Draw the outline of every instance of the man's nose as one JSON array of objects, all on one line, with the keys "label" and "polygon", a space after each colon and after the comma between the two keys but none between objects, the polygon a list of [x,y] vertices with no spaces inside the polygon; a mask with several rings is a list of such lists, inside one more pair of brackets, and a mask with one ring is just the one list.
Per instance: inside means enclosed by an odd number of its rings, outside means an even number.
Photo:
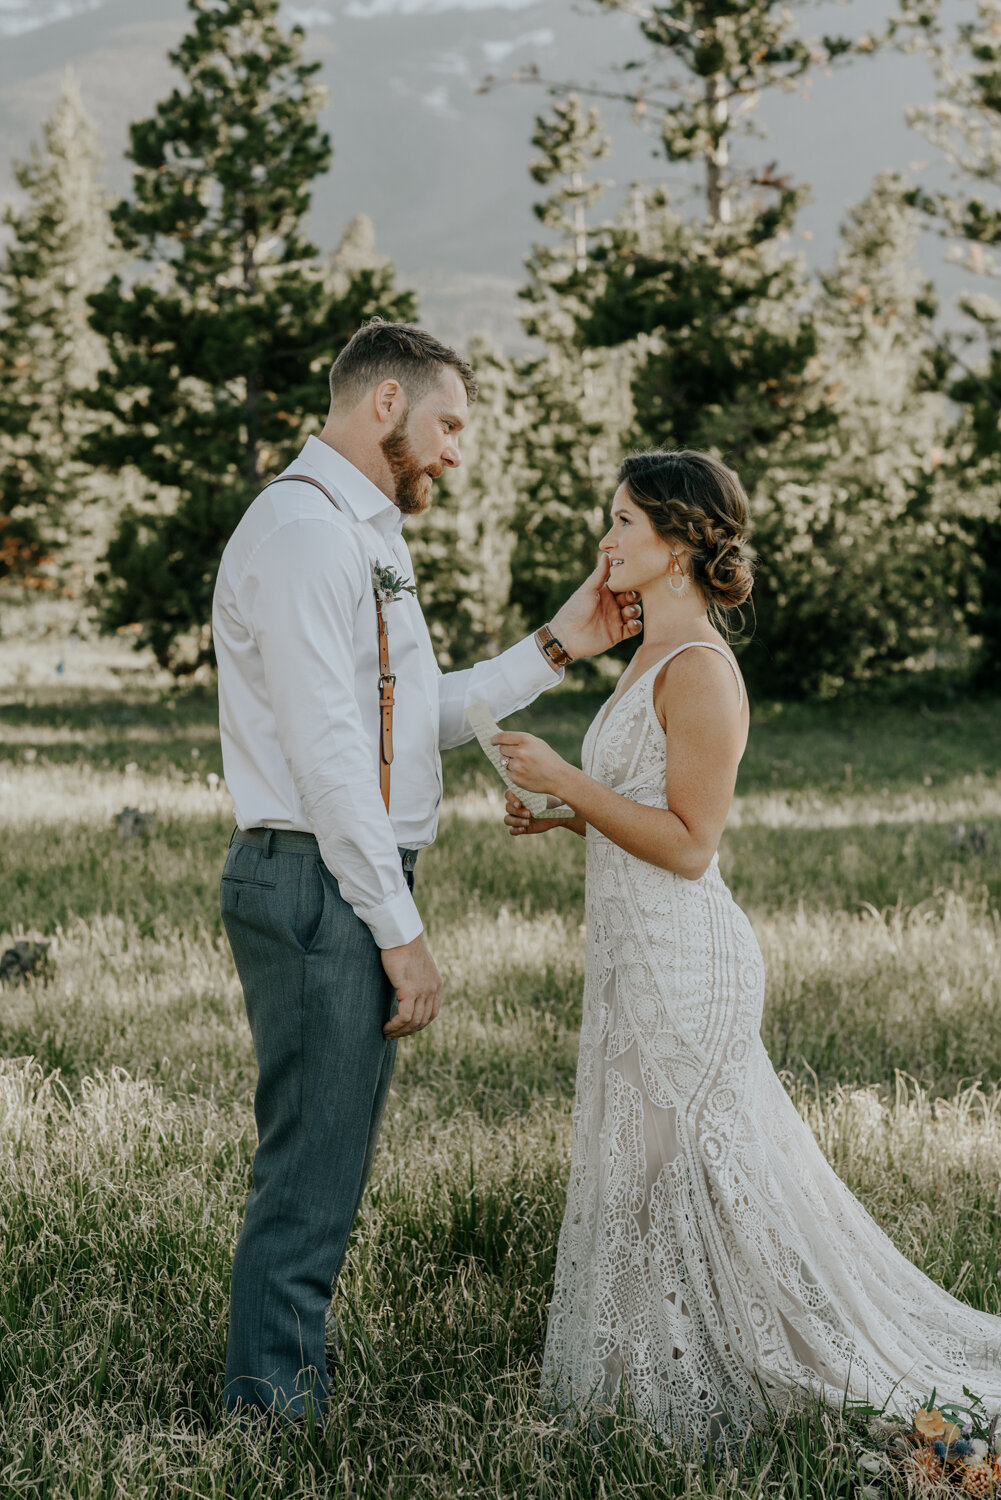
[{"label": "man's nose", "polygon": [[444,464],[449,467],[458,467],[461,463],[461,457],[457,444],[452,443],[448,445],[442,450],[441,459]]}]

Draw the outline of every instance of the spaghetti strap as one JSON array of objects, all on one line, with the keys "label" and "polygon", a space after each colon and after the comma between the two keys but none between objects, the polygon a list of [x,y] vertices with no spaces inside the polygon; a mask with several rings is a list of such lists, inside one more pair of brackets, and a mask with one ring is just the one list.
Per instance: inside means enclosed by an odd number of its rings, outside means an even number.
[{"label": "spaghetti strap", "polygon": [[741,677],[734,662],[726,650],[717,643],[703,640],[694,640],[678,646],[657,664],[661,668],[682,652],[694,646],[701,646],[713,650],[727,661],[733,672],[738,686],[739,696],[738,708],[742,710],[743,702],[743,686]]},{"label": "spaghetti strap", "polygon": [[598,726],[599,734],[616,707],[642,683],[681,652],[692,646],[706,646],[723,656],[729,663],[733,671],[737,682],[739,694],[739,708],[743,707],[743,684],[735,665],[724,649],[716,643],[706,641],[696,640],[679,645],[666,656],[655,662],[636,677],[626,690],[617,695],[614,693],[604,706]]}]

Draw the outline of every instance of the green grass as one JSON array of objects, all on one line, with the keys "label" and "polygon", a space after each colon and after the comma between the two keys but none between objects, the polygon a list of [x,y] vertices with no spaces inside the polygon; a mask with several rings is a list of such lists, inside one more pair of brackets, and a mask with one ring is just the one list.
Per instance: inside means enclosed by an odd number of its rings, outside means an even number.
[{"label": "green grass", "polygon": [[[863,1420],[818,1410],[767,1425],[742,1453],[700,1459],[666,1451],[624,1410],[602,1442],[552,1424],[537,1403],[538,1369],[563,1199],[582,980],[583,844],[564,832],[524,841],[507,837],[496,782],[474,747],[446,755],[447,800],[437,845],[418,861],[417,894],[448,989],[441,1018],[402,1048],[376,1168],[338,1293],[344,1340],[328,1431],[268,1464],[263,1448],[228,1431],[219,1414],[230,1262],[250,1178],[254,1062],[238,986],[218,918],[217,883],[230,826],[210,690],[174,688],[122,651],[82,647],[56,675],[56,652],[0,649],[0,947],[22,932],[54,940],[51,981],[0,988],[0,1495],[32,1497],[287,1495],[381,1497],[845,1497],[873,1480],[858,1461],[873,1441]],[[769,973],[764,1041],[832,1163],[905,1253],[967,1301],[999,1313],[1001,1223],[1001,701],[936,699],[758,708],[720,863],[760,937]],[[573,757],[600,695],[563,689],[517,718]],[[150,837],[120,842],[113,817],[127,803],[159,815]]]}]

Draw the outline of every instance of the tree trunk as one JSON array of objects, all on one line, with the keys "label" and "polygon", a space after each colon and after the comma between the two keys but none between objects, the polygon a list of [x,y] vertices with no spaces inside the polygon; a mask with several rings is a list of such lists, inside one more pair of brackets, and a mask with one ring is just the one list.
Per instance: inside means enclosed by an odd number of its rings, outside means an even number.
[{"label": "tree trunk", "polygon": [[587,271],[587,232],[585,207],[581,197],[585,185],[582,172],[574,172],[572,176],[572,187],[575,195],[574,212],[574,229],[576,270],[580,275]]},{"label": "tree trunk", "polygon": [[724,79],[717,73],[706,79],[706,97],[714,127],[714,142],[708,149],[706,161],[707,216],[711,225],[731,223],[731,202],[728,170],[729,166],[728,135],[729,111],[728,101],[723,95]]},{"label": "tree trunk", "polygon": [[[245,475],[249,484],[255,487],[259,479],[258,466],[259,431],[259,375],[257,370],[249,370],[245,377],[245,430],[246,434]],[[252,235],[245,238],[243,263],[244,291],[249,300],[254,296],[257,284],[255,257],[254,258],[255,239]]]}]

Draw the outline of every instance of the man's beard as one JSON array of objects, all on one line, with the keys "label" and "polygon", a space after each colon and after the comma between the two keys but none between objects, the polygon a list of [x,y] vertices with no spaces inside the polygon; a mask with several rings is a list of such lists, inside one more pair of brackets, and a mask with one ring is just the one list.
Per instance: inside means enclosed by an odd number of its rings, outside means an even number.
[{"label": "man's beard", "polygon": [[392,430],[381,442],[380,446],[394,479],[395,501],[400,512],[407,515],[419,514],[429,507],[431,500],[432,481],[441,475],[442,467],[420,465],[409,441],[408,423],[409,409],[406,409]]}]

